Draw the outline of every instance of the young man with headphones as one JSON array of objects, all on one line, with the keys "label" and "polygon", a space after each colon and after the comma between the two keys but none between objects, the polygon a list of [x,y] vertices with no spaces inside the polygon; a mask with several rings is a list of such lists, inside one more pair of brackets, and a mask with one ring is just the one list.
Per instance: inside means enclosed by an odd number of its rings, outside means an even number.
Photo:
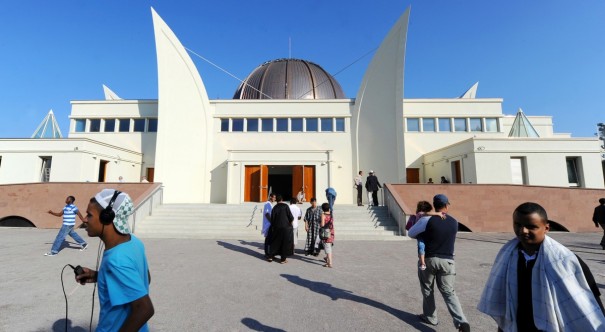
[{"label": "young man with headphones", "polygon": [[99,290],[100,313],[96,331],[148,331],[147,322],[154,314],[154,309],[149,294],[150,276],[144,247],[142,242],[129,231],[128,216],[135,210],[132,201],[127,194],[111,189],[106,189],[94,195],[87,207],[85,222],[87,226],[86,231],[90,237],[99,237],[105,246],[102,262],[98,271],[83,267],[84,272],[76,277],[76,281],[82,284],[89,283],[97,283]]}]

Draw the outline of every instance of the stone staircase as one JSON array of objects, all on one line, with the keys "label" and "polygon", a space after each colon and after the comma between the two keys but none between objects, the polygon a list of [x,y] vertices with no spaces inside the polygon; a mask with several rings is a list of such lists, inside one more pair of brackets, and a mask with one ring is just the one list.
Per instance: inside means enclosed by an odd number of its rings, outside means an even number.
[{"label": "stone staircase", "polygon": [[[152,215],[137,222],[135,230],[136,235],[143,238],[188,238],[211,239],[258,239],[262,237],[260,233],[262,226],[262,213],[263,203],[244,203],[239,205],[219,204],[164,204],[155,208]],[[386,207],[359,207],[352,205],[337,205],[334,212],[335,216],[336,240],[373,240],[377,241],[392,240],[403,240],[408,238],[399,236],[396,224],[388,214]],[[299,227],[299,241],[304,241],[306,234],[304,230],[304,224],[301,219]],[[308,208],[310,204],[306,203],[299,206],[303,212]]]}]

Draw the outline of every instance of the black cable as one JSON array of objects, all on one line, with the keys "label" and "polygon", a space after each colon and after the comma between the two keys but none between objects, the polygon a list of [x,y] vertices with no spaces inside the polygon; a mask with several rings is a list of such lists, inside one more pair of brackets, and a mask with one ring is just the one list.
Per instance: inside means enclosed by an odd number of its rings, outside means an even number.
[{"label": "black cable", "polygon": [[68,326],[68,302],[67,297],[64,286],[63,277],[63,273],[66,267],[70,266],[70,264],[66,264],[63,268],[61,272],[61,276],[60,276],[62,288],[65,300],[65,307],[66,311],[65,322],[65,331],[67,332]]}]

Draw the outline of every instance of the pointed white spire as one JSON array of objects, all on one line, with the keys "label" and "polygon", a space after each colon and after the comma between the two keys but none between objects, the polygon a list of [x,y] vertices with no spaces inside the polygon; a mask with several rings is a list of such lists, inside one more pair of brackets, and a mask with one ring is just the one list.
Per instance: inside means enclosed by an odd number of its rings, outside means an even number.
[{"label": "pointed white spire", "polygon": [[52,108],[47,115],[37,128],[31,137],[32,138],[63,138],[59,127],[56,121]]},{"label": "pointed white spire", "polygon": [[508,137],[540,137],[539,135],[527,117],[526,117],[521,108],[519,109],[516,116],[510,131]]},{"label": "pointed white spire", "polygon": [[473,86],[466,91],[463,95],[458,98],[462,99],[475,99],[479,82],[476,82]]},{"label": "pointed white spire", "polygon": [[103,88],[105,96],[105,100],[123,100],[119,96],[105,85],[103,83]]}]

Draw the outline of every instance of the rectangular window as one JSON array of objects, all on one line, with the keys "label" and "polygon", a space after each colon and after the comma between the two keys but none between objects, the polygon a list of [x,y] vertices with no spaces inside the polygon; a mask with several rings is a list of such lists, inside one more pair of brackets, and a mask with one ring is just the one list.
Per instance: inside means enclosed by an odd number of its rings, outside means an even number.
[{"label": "rectangular window", "polygon": [[243,132],[244,128],[244,119],[242,118],[235,118],[233,119],[232,120],[232,124],[231,131],[234,132]]},{"label": "rectangular window", "polygon": [[148,127],[147,132],[157,132],[158,119],[156,118],[149,118],[148,121]]},{"label": "rectangular window", "polygon": [[269,118],[267,119],[263,119],[261,120],[262,124],[262,131],[265,132],[273,132],[273,122],[274,124],[273,118]]},{"label": "rectangular window", "polygon": [[286,118],[277,118],[276,121],[276,131],[281,132],[287,132],[288,130],[288,119]]},{"label": "rectangular window", "polygon": [[442,132],[450,132],[451,130],[451,122],[450,118],[440,118],[438,119],[439,131]]},{"label": "rectangular window", "polygon": [[294,132],[302,132],[303,130],[303,118],[293,118],[289,121],[291,121],[291,131]]},{"label": "rectangular window", "polygon": [[524,158],[520,157],[510,157],[512,185],[513,184],[517,184],[521,185],[526,184],[525,175],[525,165]]},{"label": "rectangular window", "polygon": [[337,118],[335,119],[336,123],[336,131],[339,132],[344,132],[345,130],[345,119],[343,118]]},{"label": "rectangular window", "polygon": [[568,157],[567,159],[566,157],[566,162],[568,178],[568,182],[570,187],[580,187],[582,186],[581,182],[580,165],[579,158],[575,157]]},{"label": "rectangular window", "polygon": [[321,131],[324,132],[332,132],[333,130],[333,118],[321,118]]},{"label": "rectangular window", "polygon": [[251,119],[246,119],[247,125],[247,131],[250,132],[258,132],[258,127],[259,129],[258,122],[259,122],[258,118],[249,118]]},{"label": "rectangular window", "polygon": [[229,130],[229,119],[221,119],[221,132],[228,132]]},{"label": "rectangular window", "polygon": [[423,128],[423,132],[432,132],[436,131],[435,124],[435,119],[429,118],[423,118],[422,121]]},{"label": "rectangular window", "polygon": [[104,132],[113,132],[115,131],[115,127],[116,119],[105,119],[104,124]]},{"label": "rectangular window", "polygon": [[316,118],[307,118],[306,120],[305,118],[306,128],[306,132],[317,132],[318,130],[318,119]]},{"label": "rectangular window", "polygon": [[42,163],[40,181],[43,182],[48,182],[50,181],[50,177],[52,162],[52,157],[48,156],[40,156]]},{"label": "rectangular window", "polygon": [[407,118],[406,121],[406,127],[408,132],[419,132],[420,130],[419,119],[417,118]]},{"label": "rectangular window", "polygon": [[130,119],[120,119],[119,122],[119,132],[130,132]]},{"label": "rectangular window", "polygon": [[92,119],[90,120],[90,124],[89,131],[92,132],[100,132],[101,122],[101,120],[99,119]]},{"label": "rectangular window", "polygon": [[454,128],[456,132],[466,132],[467,130],[467,123],[465,118],[455,118],[454,121]]},{"label": "rectangular window", "polygon": [[76,119],[75,122],[75,132],[84,132],[85,130],[86,124],[86,120],[84,119]]},{"label": "rectangular window", "polygon": [[485,131],[488,132],[498,132],[498,122],[496,118],[486,118],[485,121]]},{"label": "rectangular window", "polygon": [[145,119],[134,119],[134,127],[133,131],[136,132],[144,132],[145,130]]},{"label": "rectangular window", "polygon": [[481,132],[483,131],[482,120],[481,118],[470,118],[469,122],[470,124],[470,130],[473,132]]}]

